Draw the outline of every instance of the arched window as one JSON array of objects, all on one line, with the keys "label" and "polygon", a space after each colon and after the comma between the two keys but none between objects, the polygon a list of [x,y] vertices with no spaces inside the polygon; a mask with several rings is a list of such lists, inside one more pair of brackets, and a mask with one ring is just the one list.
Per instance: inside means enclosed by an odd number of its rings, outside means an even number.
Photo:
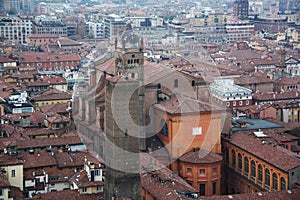
[{"label": "arched window", "polygon": [[195,84],[195,80],[192,80],[192,86],[193,86],[197,85]]},{"label": "arched window", "polygon": [[161,132],[163,135],[168,136],[168,128],[167,124],[165,120],[161,120],[161,128],[162,126]]},{"label": "arched window", "polygon": [[232,150],[232,168],[235,168],[236,166],[236,155],[234,150]]},{"label": "arched window", "polygon": [[226,161],[225,159],[226,163],[229,163],[229,153],[228,148],[225,148],[225,155]]},{"label": "arched window", "polygon": [[265,183],[266,187],[270,187],[270,172],[267,168],[265,171]]},{"label": "arched window", "polygon": [[251,176],[254,180],[256,176],[256,166],[255,161],[252,160],[251,163]]},{"label": "arched window", "polygon": [[280,182],[281,186],[281,190],[286,190],[286,182],[284,178],[281,178],[281,184]]},{"label": "arched window", "polygon": [[244,175],[247,176],[248,176],[249,170],[249,160],[246,156],[244,159]]},{"label": "arched window", "polygon": [[259,163],[258,168],[258,181],[261,185],[262,183],[263,176],[262,171],[262,167]]},{"label": "arched window", "polygon": [[241,173],[242,169],[242,157],[240,153],[238,155],[238,169]]},{"label": "arched window", "polygon": [[278,177],[276,173],[273,173],[273,177],[272,175],[273,181],[273,190],[277,191],[278,189]]}]

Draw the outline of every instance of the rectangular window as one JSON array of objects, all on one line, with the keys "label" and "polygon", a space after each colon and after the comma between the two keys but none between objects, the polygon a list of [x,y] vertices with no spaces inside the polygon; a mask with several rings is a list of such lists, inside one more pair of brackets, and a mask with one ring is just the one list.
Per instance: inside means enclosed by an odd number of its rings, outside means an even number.
[{"label": "rectangular window", "polygon": [[226,102],[226,106],[229,107],[230,106],[230,102]]},{"label": "rectangular window", "polygon": [[236,101],[234,101],[233,104],[233,106],[236,106]]},{"label": "rectangular window", "polygon": [[213,175],[217,175],[217,168],[213,168],[212,171]]},{"label": "rectangular window", "polygon": [[205,169],[200,169],[199,172],[200,176],[205,176]]},{"label": "rectangular window", "polygon": [[191,174],[192,172],[192,168],[187,168],[187,173]]},{"label": "rectangular window", "polygon": [[193,130],[193,133],[191,134],[196,135],[201,135],[202,133],[202,127],[197,127],[193,128],[192,132]]},{"label": "rectangular window", "polygon": [[243,105],[243,101],[239,101],[239,105],[242,106]]},{"label": "rectangular window", "polygon": [[16,176],[16,174],[15,170],[12,170],[11,172],[11,176],[14,177]]},{"label": "rectangular window", "polygon": [[82,192],[87,192],[87,188],[85,187],[83,187],[82,190]]},{"label": "rectangular window", "polygon": [[249,105],[249,100],[247,100],[246,103],[246,105]]},{"label": "rectangular window", "polygon": [[0,189],[0,196],[3,196],[3,189]]},{"label": "rectangular window", "polygon": [[97,186],[97,191],[101,191],[101,186]]},{"label": "rectangular window", "polygon": [[205,196],[205,192],[206,194],[205,189],[205,184],[200,184],[200,196]]},{"label": "rectangular window", "polygon": [[174,88],[178,88],[178,79],[175,79],[174,82]]},{"label": "rectangular window", "polygon": [[212,192],[214,196],[216,193],[216,182],[215,182],[213,183],[212,184]]},{"label": "rectangular window", "polygon": [[95,170],[94,174],[95,172],[95,176],[101,176],[101,172],[98,168],[98,170]]}]

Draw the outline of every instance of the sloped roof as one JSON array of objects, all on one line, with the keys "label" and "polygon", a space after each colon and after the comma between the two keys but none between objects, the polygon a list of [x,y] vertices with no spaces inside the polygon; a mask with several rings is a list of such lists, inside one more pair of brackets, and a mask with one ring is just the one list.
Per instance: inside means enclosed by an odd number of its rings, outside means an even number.
[{"label": "sloped roof", "polygon": [[300,160],[298,159],[296,154],[280,146],[274,142],[261,142],[266,139],[257,137],[250,131],[244,131],[242,132],[235,132],[230,136],[229,142],[250,153],[254,155],[272,165],[286,172],[296,167],[300,166]]},{"label": "sloped roof", "polygon": [[214,153],[213,152],[202,149],[194,149],[182,155],[179,159],[180,161],[185,162],[197,164],[208,164],[217,162],[221,162],[222,160],[222,156],[218,154]]},{"label": "sloped roof", "polygon": [[162,102],[158,104],[155,104],[155,108],[156,107],[167,112],[171,114],[180,114],[193,113],[206,112],[219,111],[224,110],[220,107],[218,107],[212,104],[211,104],[194,99],[179,94],[175,94],[177,95],[174,95],[169,99]]}]

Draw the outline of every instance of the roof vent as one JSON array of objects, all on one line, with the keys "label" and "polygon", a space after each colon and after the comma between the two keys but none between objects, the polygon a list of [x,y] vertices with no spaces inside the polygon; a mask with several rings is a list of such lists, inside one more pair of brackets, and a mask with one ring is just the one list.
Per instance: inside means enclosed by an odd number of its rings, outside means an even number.
[{"label": "roof vent", "polygon": [[230,199],[233,199],[233,196],[232,195],[228,195],[229,200]]},{"label": "roof vent", "polygon": [[292,192],[291,190],[287,190],[287,191],[290,195]]}]

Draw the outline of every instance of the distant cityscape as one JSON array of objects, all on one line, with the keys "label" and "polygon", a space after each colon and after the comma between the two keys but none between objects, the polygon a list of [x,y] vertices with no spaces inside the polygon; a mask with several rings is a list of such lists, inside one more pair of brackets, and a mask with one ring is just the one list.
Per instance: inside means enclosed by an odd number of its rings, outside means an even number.
[{"label": "distant cityscape", "polygon": [[300,0],[203,0],[199,1],[175,0],[160,1],[156,0],[114,0],[110,1],[98,0],[0,0],[0,200],[56,200],[172,200],[190,199],[207,200],[272,199],[297,200],[300,196]]}]

